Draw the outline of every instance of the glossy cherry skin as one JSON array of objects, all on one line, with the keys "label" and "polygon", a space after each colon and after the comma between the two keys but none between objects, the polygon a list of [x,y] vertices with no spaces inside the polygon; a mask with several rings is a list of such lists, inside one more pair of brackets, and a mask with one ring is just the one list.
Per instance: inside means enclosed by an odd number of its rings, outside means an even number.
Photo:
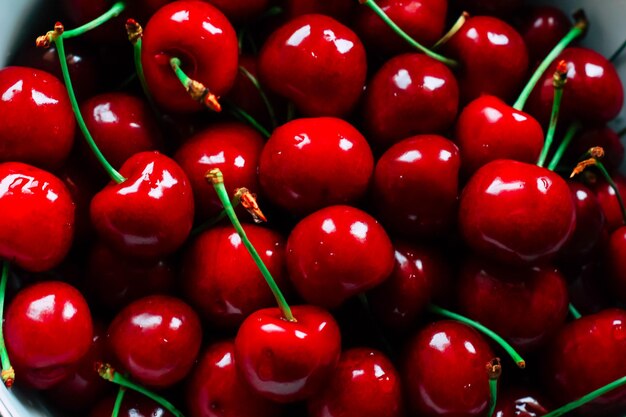
[{"label": "glossy cherry skin", "polygon": [[[618,309],[607,309],[595,314],[584,316],[567,324],[552,341],[548,350],[544,356],[542,379],[558,406],[574,400],[611,382],[626,375],[626,363],[623,359],[626,351],[626,311]],[[589,416],[593,415],[602,416],[610,415],[612,411],[624,410],[626,406],[626,387],[621,387],[606,394],[581,407],[577,410],[583,415]]]},{"label": "glossy cherry skin", "polygon": [[308,417],[399,417],[403,415],[403,404],[400,377],[391,361],[381,352],[367,348],[353,348],[343,352],[339,361],[324,387],[308,401]]},{"label": "glossy cherry skin", "polygon": [[231,21],[238,22],[250,20],[253,18],[261,16],[266,9],[268,9],[272,2],[271,0],[246,0],[242,1],[218,0],[209,0],[209,2],[215,6]]},{"label": "glossy cherry skin", "polygon": [[376,215],[391,234],[408,238],[428,238],[439,237],[446,234],[456,222],[459,191],[458,178],[461,161],[458,148],[454,143],[438,135],[418,135],[403,140],[395,144],[384,153],[376,163],[373,185],[373,199]]},{"label": "glossy cherry skin", "polygon": [[553,172],[538,166],[510,160],[499,160],[488,163],[478,170],[466,185],[461,195],[459,214],[459,226],[465,241],[470,248],[480,255],[493,260],[516,265],[526,265],[547,262],[561,249],[573,233],[575,224],[575,207],[568,187],[565,181]]},{"label": "glossy cherry skin", "polygon": [[246,187],[253,193],[257,193],[260,188],[258,182],[258,169],[259,159],[264,143],[262,136],[255,130],[243,124],[230,122],[214,124],[202,130],[184,142],[173,157],[188,176],[194,195],[196,218],[203,220],[209,219],[218,215],[223,208],[211,184],[206,180],[205,175],[208,171],[214,168],[219,168],[223,173],[228,194],[232,196],[237,188]]},{"label": "glossy cherry skin", "polygon": [[287,266],[289,276],[299,295],[309,303],[329,308],[337,307],[350,297],[379,285],[387,279],[392,272],[394,263],[393,247],[384,229],[375,219],[366,213],[353,207],[340,205],[324,208],[306,217],[295,226],[287,241]]},{"label": "glossy cherry skin", "polygon": [[547,70],[529,97],[527,105],[528,111],[542,123],[548,123],[550,116],[553,98],[552,76],[558,63],[562,60],[566,61],[568,69],[567,76],[567,88],[563,90],[563,94],[559,118],[559,122],[567,123],[574,120],[590,124],[599,124],[607,122],[617,116],[623,105],[624,100],[623,85],[613,64],[600,54],[590,49],[579,47],[571,47],[564,50],[555,61]]},{"label": "glossy cherry skin", "polygon": [[304,305],[290,308],[297,321],[292,323],[284,319],[278,307],[258,310],[246,318],[240,327],[235,340],[235,362],[244,379],[254,391],[265,397],[277,402],[284,403],[302,400],[310,397],[322,388],[339,360],[341,348],[341,337],[338,325],[329,313],[317,307]]},{"label": "glossy cherry skin", "polygon": [[527,389],[514,387],[515,388],[508,388],[503,390],[499,390],[496,407],[493,416],[496,417],[539,417],[547,414],[549,410],[545,408],[545,400],[539,397],[536,393],[532,392]]},{"label": "glossy cherry skin", "polygon": [[[609,233],[624,225],[624,221],[620,206],[614,189],[605,181],[602,179],[598,178],[596,183],[592,185],[594,191],[598,202],[602,208],[606,221],[606,227]],[[621,196],[626,196],[626,177],[617,173],[612,176],[615,184]]]},{"label": "glossy cherry skin", "polygon": [[459,92],[456,78],[446,66],[422,54],[411,53],[397,56],[386,62],[369,81],[363,103],[362,116],[365,130],[369,133],[368,140],[376,147],[384,150],[393,144],[412,135],[418,134],[443,132],[449,128],[455,119],[458,107]]},{"label": "glossy cherry skin", "polygon": [[253,392],[239,373],[236,366],[235,357],[235,347],[233,341],[222,341],[210,345],[200,356],[198,362],[191,375],[186,390],[186,402],[190,417],[274,417],[280,415],[280,409],[277,404]]},{"label": "glossy cherry skin", "polygon": [[60,167],[68,157],[74,142],[75,123],[73,113],[65,87],[56,77],[44,71],[23,67],[6,67],[0,70],[0,162],[11,161],[18,161],[31,164],[46,169],[52,169]]},{"label": "glossy cherry skin", "polygon": [[26,164],[15,162],[0,163],[0,256],[31,272],[39,272],[49,270],[61,263],[69,251],[73,239],[75,208],[70,195],[62,181],[50,173]]},{"label": "glossy cherry skin", "polygon": [[[127,390],[122,403],[118,417],[173,417],[175,416],[160,405],[143,395],[138,394],[131,390]],[[110,396],[96,404],[89,414],[88,417],[111,417],[116,398],[115,396]]]},{"label": "glossy cherry skin", "polygon": [[68,284],[58,281],[47,281],[35,284],[20,291],[11,302],[6,310],[4,324],[4,334],[8,354],[19,378],[28,385],[40,389],[50,388],[72,374],[83,357],[88,351],[92,343],[93,329],[91,314],[87,303],[78,290]]},{"label": "glossy cherry skin", "polygon": [[497,97],[490,95],[484,95],[468,103],[460,113],[455,129],[455,139],[460,149],[464,175],[470,176],[479,168],[489,162],[499,159],[509,159],[529,163],[536,163],[544,143],[544,134],[541,125],[529,114],[516,110]]},{"label": "glossy cherry skin", "polygon": [[[213,327],[235,330],[247,316],[258,309],[274,305],[275,300],[263,277],[234,228],[229,225],[215,227],[199,235],[185,250],[181,279],[185,297],[196,309],[204,320]],[[245,226],[246,234],[258,252],[264,263],[281,289],[285,287],[286,280],[285,251],[285,238],[279,233],[266,228],[250,224]]]},{"label": "glossy cherry skin", "polygon": [[484,416],[489,404],[489,380],[485,366],[494,358],[494,354],[485,340],[474,329],[455,321],[439,321],[426,326],[410,340],[406,348],[407,354],[402,368],[406,395],[413,413],[422,416],[438,416],[442,415],[459,416]]},{"label": "glossy cherry skin", "polygon": [[197,315],[187,304],[176,298],[163,295],[154,295],[142,298],[129,304],[116,315],[108,328],[108,338],[113,354],[126,371],[138,382],[154,388],[163,388],[168,387],[182,380],[190,371],[198,354],[202,338],[202,331],[200,321]]},{"label": "glossy cherry skin", "polygon": [[[443,34],[447,10],[447,1],[443,0],[432,1],[416,0],[382,0],[375,3],[401,28],[416,41],[429,47],[435,43]],[[388,55],[412,51],[411,46],[401,38],[368,7],[361,6],[358,11],[353,26],[368,49],[377,54]]]},{"label": "glossy cherry skin", "polygon": [[610,239],[606,251],[606,257],[608,265],[609,279],[611,286],[614,291],[613,294],[618,300],[622,301],[626,300],[626,226],[622,226],[611,233]]},{"label": "glossy cherry skin", "polygon": [[173,160],[157,152],[142,152],[135,155],[126,161],[118,172],[127,179],[120,184],[111,182],[92,199],[90,210],[92,222],[100,238],[118,252],[130,257],[143,258],[159,258],[172,253],[184,243],[191,229],[194,217],[194,206],[192,189],[184,172]]},{"label": "glossy cherry skin", "polygon": [[365,50],[359,38],[347,27],[330,17],[317,14],[311,14],[294,18],[278,29],[267,39],[259,55],[259,72],[261,81],[268,89],[293,102],[301,113],[307,116],[344,116],[350,113],[361,96],[365,82],[367,67]]},{"label": "glossy cherry skin", "polygon": [[337,118],[325,117],[296,119],[277,128],[263,148],[259,164],[259,180],[265,197],[278,206],[296,215],[302,216],[324,207],[336,204],[349,204],[358,201],[366,192],[373,172],[374,161],[371,149],[362,134],[348,122]]},{"label": "glossy cherry skin", "polygon": [[494,17],[486,16],[475,16],[469,18],[457,33],[446,43],[443,51],[460,62],[460,70],[458,77],[460,89],[461,101],[466,103],[484,94],[493,95],[504,100],[511,99],[518,91],[527,74],[528,66],[528,53],[522,37],[509,25],[503,21]]},{"label": "glossy cherry skin", "polygon": [[235,30],[224,15],[214,6],[206,2],[193,0],[183,0],[170,3],[159,9],[147,23],[144,32],[141,58],[148,87],[155,102],[164,109],[176,113],[199,111],[203,106],[191,98],[175,75],[169,64],[170,58],[177,57],[182,61],[181,67],[189,77],[201,83],[215,95],[220,96],[226,94],[233,85],[238,69],[238,46]]},{"label": "glossy cherry skin", "polygon": [[536,350],[563,325],[567,316],[569,299],[567,287],[564,277],[556,268],[547,266],[528,268],[512,268],[470,258],[462,267],[457,287],[458,304],[461,313],[483,324],[503,337],[517,349],[524,351]]},{"label": "glossy cherry skin", "polygon": [[560,8],[549,6],[534,6],[523,14],[518,29],[528,49],[529,59],[531,63],[537,63],[547,56],[552,49],[568,32],[572,26],[572,24],[566,14]]}]

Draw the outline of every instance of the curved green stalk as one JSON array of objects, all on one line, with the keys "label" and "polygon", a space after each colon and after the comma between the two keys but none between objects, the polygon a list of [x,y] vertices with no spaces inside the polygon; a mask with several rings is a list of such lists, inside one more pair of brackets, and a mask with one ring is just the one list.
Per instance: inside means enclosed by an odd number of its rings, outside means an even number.
[{"label": "curved green stalk", "polygon": [[79,36],[105,23],[111,19],[118,16],[120,14],[125,10],[126,6],[125,2],[121,1],[117,1],[107,12],[95,19],[81,26],[71,30],[64,32],[63,37],[66,38],[70,38]]},{"label": "curved green stalk", "polygon": [[252,74],[245,68],[243,66],[239,66],[239,70],[254,86],[257,90],[260,96],[263,101],[266,108],[272,124],[272,129],[275,129],[277,126],[277,122],[274,110],[272,105],[269,99],[262,88],[256,77]]},{"label": "curved green stalk", "polygon": [[625,385],[626,383],[626,375],[602,387],[587,394],[580,398],[544,415],[543,417],[558,417],[578,408],[609,392]]},{"label": "curved green stalk", "polygon": [[618,48],[611,56],[609,59],[610,62],[614,62],[620,55],[626,47],[626,40],[624,40],[620,46]]},{"label": "curved green stalk", "polygon": [[558,165],[569,146],[572,140],[581,127],[581,125],[577,123],[573,123],[568,129],[562,141],[549,164],[548,167],[549,170],[554,171]]},{"label": "curved green stalk", "polygon": [[553,83],[554,89],[553,102],[548,130],[546,136],[546,138],[537,162],[537,166],[544,167],[548,153],[552,145],[558,121],[559,114],[563,93],[563,88],[567,79],[567,67],[564,61],[561,61],[557,66],[557,70],[554,75]]},{"label": "curved green stalk", "polygon": [[486,417],[492,417],[495,411],[497,403],[498,391],[498,381],[502,370],[499,358],[493,358],[486,366],[487,371],[489,378],[489,389],[490,393],[489,404],[489,410]]},{"label": "curved green stalk", "polygon": [[126,388],[122,386],[120,386],[118,390],[118,391],[114,405],[112,412],[111,417],[118,417],[124,397],[126,392]]},{"label": "curved green stalk", "polygon": [[[193,237],[198,235],[214,226],[227,217],[226,209],[223,209],[218,215],[209,220],[193,229],[190,233],[190,236]],[[239,205],[241,201],[239,197],[235,195],[230,200],[231,205],[235,208]]]},{"label": "curved green stalk", "polygon": [[626,207],[620,192],[616,184],[606,169],[603,163],[596,158],[595,165],[601,173],[603,177],[609,184],[615,193],[621,211],[623,224],[626,224]]},{"label": "curved green stalk", "polygon": [[271,136],[271,133],[249,114],[237,106],[229,102],[225,102],[227,110],[235,117],[239,120],[243,122],[248,124],[256,130],[267,139]]},{"label": "curved green stalk", "polygon": [[578,319],[582,317],[582,316],[580,313],[572,303],[570,303],[569,302],[568,309],[570,313],[574,319]]},{"label": "curved green stalk", "polygon": [[4,320],[4,307],[6,292],[6,288],[9,274],[10,262],[5,260],[2,266],[2,273],[0,281],[0,357],[2,369],[1,376],[3,382],[8,389],[13,385],[15,378],[15,373],[10,361],[6,347],[4,336],[4,328],[3,324]]}]

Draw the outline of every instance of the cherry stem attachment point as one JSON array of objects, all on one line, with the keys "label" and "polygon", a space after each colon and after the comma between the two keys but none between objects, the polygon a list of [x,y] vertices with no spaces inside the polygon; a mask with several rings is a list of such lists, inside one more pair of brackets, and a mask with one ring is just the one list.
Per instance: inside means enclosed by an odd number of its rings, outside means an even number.
[{"label": "cherry stem attachment point", "polygon": [[563,93],[563,88],[567,81],[567,63],[562,60],[557,65],[556,71],[553,76],[553,84],[554,90],[553,103],[549,125],[544,144],[537,162],[537,166],[544,167],[548,153],[552,145],[556,130]]},{"label": "cherry stem attachment point", "polygon": [[176,417],[183,417],[185,416],[168,401],[162,397],[133,382],[128,378],[118,372],[110,365],[105,363],[97,362],[95,368],[101,378],[130,390],[137,392],[151,399],[162,406]]},{"label": "cherry stem attachment point", "polygon": [[574,319],[578,319],[582,317],[581,313],[580,313],[572,303],[569,303],[568,308],[571,315]]},{"label": "cherry stem attachment point", "polygon": [[573,40],[585,33],[588,25],[587,19],[583,11],[581,10],[575,13],[576,22],[572,28],[547,55],[542,61],[537,68],[520,94],[520,95],[512,107],[518,111],[522,111],[531,93],[545,72],[552,63]]},{"label": "cherry stem attachment point", "polygon": [[5,342],[3,329],[4,327],[2,324],[4,320],[4,305],[6,292],[6,288],[9,274],[10,262],[5,260],[2,264],[2,273],[0,281],[0,359],[2,368],[1,377],[4,384],[9,389],[13,384],[15,380],[15,372],[10,362]]},{"label": "cherry stem attachment point", "polygon": [[218,100],[220,98],[214,94],[202,83],[191,78],[182,70],[181,66],[182,64],[180,59],[176,57],[170,58],[170,65],[176,76],[184,87],[192,99],[201,103],[208,108],[216,112],[221,112],[222,108]]},{"label": "cherry stem attachment point", "polygon": [[469,12],[463,11],[460,16],[447,33],[436,42],[432,47],[433,51],[437,49],[449,41],[461,28],[469,17]]},{"label": "cherry stem attachment point", "polygon": [[118,16],[125,10],[126,6],[125,2],[121,1],[118,1],[106,12],[97,18],[81,26],[71,30],[66,31],[63,35],[65,39],[79,36],[96,28],[101,25]]},{"label": "cherry stem attachment point", "polygon": [[111,415],[111,417],[118,417],[124,397],[126,392],[126,388],[122,386],[120,386],[117,393],[113,409]]},{"label": "cherry stem attachment point", "polygon": [[272,105],[269,99],[262,88],[256,77],[252,74],[243,66],[239,66],[239,71],[251,82],[258,92],[266,108],[272,124],[272,129],[275,129],[277,126],[277,121],[275,113]]},{"label": "cherry stem attachment point", "polygon": [[271,133],[257,121],[250,114],[246,112],[242,109],[235,105],[227,101],[225,104],[228,112],[241,121],[248,124],[255,129],[262,135],[267,139],[271,136]]},{"label": "cherry stem attachment point", "polygon": [[359,3],[368,7],[378,16],[398,35],[413,47],[430,57],[450,67],[455,68],[460,64],[455,60],[447,58],[428,49],[415,40],[402,29],[378,6],[374,0],[359,0]]},{"label": "cherry stem attachment point", "polygon": [[284,296],[264,263],[253,245],[248,238],[241,224],[238,219],[229,199],[228,194],[225,188],[223,175],[219,168],[214,168],[207,172],[205,177],[210,184],[212,184],[230,220],[246,248],[265,279],[277,302],[278,306],[282,313],[284,319],[291,322],[296,321]]},{"label": "cherry stem attachment point", "polygon": [[503,348],[516,364],[519,368],[524,369],[526,366],[526,362],[514,348],[500,336],[485,326],[473,320],[461,315],[440,307],[431,303],[427,309],[432,313],[455,320],[459,321],[481,332],[490,338]]},{"label": "cherry stem attachment point", "polygon": [[489,410],[486,417],[492,417],[494,414],[496,408],[498,391],[498,381],[502,371],[500,360],[501,359],[496,357],[490,361],[486,364],[486,368],[489,379],[490,396],[489,403]]},{"label": "cherry stem attachment point", "polygon": [[554,171],[557,167],[572,141],[576,134],[580,130],[581,126],[579,123],[572,123],[568,129],[562,141],[549,164],[548,167],[549,170]]},{"label": "cherry stem attachment point", "polygon": [[621,54],[626,47],[626,41],[625,39],[622,43],[612,55],[610,56],[609,61],[613,63]]}]

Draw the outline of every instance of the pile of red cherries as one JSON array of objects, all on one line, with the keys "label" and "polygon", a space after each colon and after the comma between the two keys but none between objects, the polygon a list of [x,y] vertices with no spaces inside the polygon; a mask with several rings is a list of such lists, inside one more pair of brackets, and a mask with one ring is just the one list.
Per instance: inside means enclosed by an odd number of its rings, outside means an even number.
[{"label": "pile of red cherries", "polygon": [[[54,18],[64,22],[46,35],[43,49],[30,44],[51,28],[51,21],[18,50],[12,66],[0,69],[0,254],[5,288],[3,381],[39,391],[64,415],[110,416],[117,400],[120,416],[262,417],[543,416],[626,376],[626,276],[626,229],[618,189],[626,197],[626,179],[617,172],[625,153],[618,134],[607,125],[623,108],[623,87],[611,60],[578,44],[586,25],[553,7],[531,7],[518,0],[260,0],[142,0],[116,3],[103,0],[62,0]],[[587,416],[619,416],[626,412],[626,387],[615,386],[571,412]],[[218,167],[246,234],[233,227],[208,172]],[[580,29],[528,90],[523,87],[549,52],[576,28]],[[63,35],[107,12],[113,5],[122,13],[78,38]],[[268,220],[260,225],[233,195],[245,186]],[[62,70],[58,52],[63,51],[79,106],[72,105]],[[558,122],[553,109],[558,68],[565,68]],[[100,374],[144,388],[122,391]],[[376,10],[376,5],[405,32],[393,31]],[[571,180],[569,175],[581,159],[587,169]],[[555,146],[544,150],[545,135],[551,128]],[[402,35],[432,49],[424,54]],[[250,255],[247,238],[259,254],[255,261]],[[102,153],[92,152],[86,131]],[[269,274],[282,294],[266,284]],[[124,25],[134,28],[130,45]],[[510,349],[495,343],[494,331]]]}]

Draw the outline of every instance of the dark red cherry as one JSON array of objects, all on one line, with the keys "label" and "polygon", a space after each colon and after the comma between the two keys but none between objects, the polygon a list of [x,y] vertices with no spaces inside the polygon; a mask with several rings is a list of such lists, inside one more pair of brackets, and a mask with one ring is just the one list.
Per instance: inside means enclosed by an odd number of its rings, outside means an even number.
[{"label": "dark red cherry", "polygon": [[44,71],[23,67],[6,67],[0,70],[0,162],[11,161],[25,162],[46,169],[52,169],[60,167],[68,157],[74,141],[75,124],[74,117],[65,86],[54,76]]},{"label": "dark red cherry", "polygon": [[294,18],[278,29],[265,42],[259,56],[259,72],[261,80],[269,89],[293,102],[301,113],[307,116],[345,116],[353,110],[363,91],[367,68],[365,50],[359,38],[347,27],[330,17],[317,14],[310,14]]},{"label": "dark red cherry", "polygon": [[343,352],[335,370],[331,373],[325,386],[308,401],[308,416],[313,417],[398,417],[403,415],[403,404],[400,377],[391,361],[381,352],[367,348],[353,348]]},{"label": "dark red cherry", "polygon": [[522,37],[509,25],[503,21],[494,17],[484,16],[475,16],[468,19],[456,34],[445,44],[444,51],[452,57],[458,60],[460,64],[458,76],[460,91],[461,101],[466,103],[484,94],[493,95],[504,100],[511,99],[518,91],[527,74],[528,66],[528,53]]},{"label": "dark red cherry", "polygon": [[563,91],[563,95],[559,118],[559,122],[565,123],[573,121],[585,122],[591,124],[602,124],[616,117],[622,107],[624,100],[623,85],[613,64],[600,54],[590,49],[578,47],[571,47],[564,50],[549,68],[545,72],[543,77],[530,95],[527,106],[528,112],[537,118],[540,122],[545,123],[549,122],[553,99],[553,90],[552,79],[557,63],[563,60],[567,63],[567,86]]},{"label": "dark red cherry", "polygon": [[109,344],[115,356],[132,378],[142,384],[157,388],[168,387],[182,380],[191,370],[200,348],[202,333],[200,322],[195,312],[186,304],[180,300],[169,296],[153,295],[134,301],[118,313],[110,325],[108,331]]},{"label": "dark red cherry", "polygon": [[0,163],[0,257],[10,261],[29,271],[38,272],[49,270],[61,263],[69,251],[73,238],[75,209],[70,195],[62,181],[51,174],[38,168],[18,162]]},{"label": "dark red cherry", "polygon": [[292,231],[287,242],[287,265],[289,276],[297,291],[307,302],[329,308],[337,307],[350,297],[379,285],[388,278],[392,271],[394,263],[392,244],[383,228],[373,217],[358,209],[347,206],[332,206],[320,210],[308,216],[299,222]]},{"label": "dark red cherry", "polygon": [[258,310],[246,318],[239,329],[235,342],[235,362],[242,376],[254,391],[271,400],[283,403],[297,401],[308,398],[321,389],[328,380],[339,359],[341,347],[341,338],[339,328],[333,317],[327,311],[311,306],[296,306],[291,308],[296,321],[291,322],[284,319],[280,310],[276,308]]},{"label": "dark red cherry", "polygon": [[549,261],[563,247],[574,231],[575,221],[575,206],[566,182],[559,176],[553,172],[535,165],[509,160],[496,160],[485,165],[476,172],[465,187],[461,195],[459,215],[459,226],[465,241],[471,248],[480,255],[493,260],[520,265],[536,264]]},{"label": "dark red cherry", "polygon": [[233,195],[237,188],[246,187],[253,193],[259,192],[258,177],[258,169],[259,159],[264,142],[260,134],[255,130],[240,123],[223,123],[212,125],[196,134],[184,142],[173,157],[188,176],[194,195],[196,218],[204,220],[217,216],[223,208],[211,184],[206,181],[205,174],[213,168],[219,168],[224,175],[226,188],[229,195]]},{"label": "dark red cherry", "polygon": [[512,268],[474,259],[470,259],[463,265],[457,285],[458,304],[462,313],[486,326],[504,338],[516,348],[525,351],[533,350],[540,346],[564,324],[568,311],[569,300],[567,287],[564,277],[556,268],[545,266],[530,268]]},{"label": "dark red cherry", "polygon": [[[547,352],[543,357],[543,382],[558,406],[572,401],[613,381],[626,375],[626,363],[623,359],[626,354],[626,311],[618,309],[607,309],[598,313],[584,316],[567,324],[552,341]],[[626,387],[621,387],[606,394],[581,407],[577,411],[586,416],[609,416],[614,411],[623,411],[626,406]]]},{"label": "dark red cherry", "polygon": [[[236,329],[247,316],[261,308],[272,306],[275,301],[263,277],[234,228],[229,225],[215,227],[199,235],[187,248],[184,255],[181,279],[185,296],[201,315],[203,319],[214,327],[229,329]],[[245,226],[246,234],[254,246],[280,288],[284,288],[287,279],[285,272],[285,239],[277,232],[251,224]]]},{"label": "dark red cherry", "polygon": [[269,8],[269,7],[273,0],[240,0],[236,1],[224,0],[209,0],[209,2],[219,9],[231,22],[239,22],[251,20],[262,15],[265,10]]},{"label": "dark red cherry", "polygon": [[[127,390],[124,396],[118,417],[176,417],[161,406],[144,395],[138,394],[131,390]],[[87,417],[110,417],[114,408],[116,397],[111,396],[102,400],[96,404]]]},{"label": "dark red cherry", "polygon": [[362,116],[364,127],[369,134],[367,139],[376,147],[384,150],[393,144],[414,134],[437,133],[445,131],[452,125],[457,113],[459,93],[456,79],[450,70],[443,64],[422,54],[411,53],[397,56],[386,62],[369,81],[364,99]]},{"label": "dark red cherry", "polygon": [[127,179],[120,184],[111,182],[92,199],[90,210],[92,222],[100,238],[118,252],[130,257],[145,258],[160,258],[177,250],[185,241],[191,229],[194,217],[194,206],[192,190],[186,175],[180,167],[171,159],[157,152],[142,152],[135,155],[126,161],[118,172]]},{"label": "dark red cherry", "polygon": [[362,134],[348,122],[335,117],[297,119],[283,125],[276,129],[264,147],[259,161],[259,180],[265,197],[275,204],[291,213],[302,216],[324,207],[336,204],[348,204],[357,202],[366,192],[373,172],[374,162],[371,149]]},{"label": "dark red cherry", "polygon": [[461,10],[465,10],[474,15],[483,15],[506,16],[512,15],[515,12],[524,4],[524,0],[452,0],[451,3]]},{"label": "dark red cherry", "polygon": [[537,63],[544,59],[552,49],[568,32],[573,25],[565,13],[560,8],[549,6],[533,6],[523,13],[517,26],[528,50],[530,64]]},{"label": "dark red cherry", "polygon": [[11,302],[6,310],[4,324],[4,335],[9,356],[16,370],[16,379],[38,389],[49,389],[72,374],[92,344],[93,328],[91,315],[87,303],[78,290],[68,284],[58,281],[47,281],[35,284],[20,291]]},{"label": "dark red cherry", "polygon": [[545,408],[546,403],[545,399],[541,398],[538,394],[528,389],[516,387],[510,388],[508,387],[499,391],[496,406],[493,416],[496,417],[539,417],[547,414],[549,410]]},{"label": "dark red cherry", "polygon": [[183,62],[181,67],[189,77],[201,83],[218,97],[226,94],[232,86],[238,71],[238,47],[236,34],[231,24],[219,10],[207,2],[192,0],[182,0],[170,3],[159,9],[148,22],[144,31],[141,60],[149,90],[156,103],[167,111],[177,113],[199,111],[203,106],[191,98],[175,75],[170,66],[170,58],[177,57]]},{"label": "dark red cherry", "polygon": [[186,390],[186,402],[190,417],[275,417],[280,415],[280,409],[277,404],[264,398],[253,392],[238,372],[235,361],[235,349],[233,341],[223,341],[212,344],[201,354],[189,380]]},{"label": "dark red cherry", "polygon": [[[625,221],[614,189],[605,181],[599,178],[596,183],[591,185],[604,214],[606,221],[606,227],[609,232],[611,232],[625,224]],[[622,197],[626,199],[626,177],[617,173],[612,176],[615,184]]]},{"label": "dark red cherry", "polygon": [[468,103],[462,110],[456,123],[455,138],[460,150],[463,172],[469,176],[486,163],[499,159],[508,159],[530,163],[536,163],[544,143],[544,134],[541,125],[531,116],[524,112],[516,110],[497,97],[489,95],[484,95]]},{"label": "dark red cherry", "polygon": [[406,348],[407,355],[402,368],[406,393],[412,413],[422,416],[484,416],[489,406],[489,377],[485,366],[494,358],[494,354],[484,338],[470,327],[455,321],[439,321],[425,327],[411,339]]},{"label": "dark red cherry", "polygon": [[282,6],[288,19],[292,19],[298,16],[309,14],[323,14],[343,22],[348,21],[353,15],[357,6],[354,1],[348,0],[282,0]]},{"label": "dark red cherry", "polygon": [[618,300],[622,301],[626,300],[626,226],[622,226],[612,232],[606,250],[606,257],[608,265],[609,278],[609,282],[613,290],[613,294]]},{"label": "dark red cherry", "polygon": [[456,222],[458,202],[458,177],[461,161],[456,145],[443,137],[435,135],[417,135],[396,143],[382,155],[376,164],[373,185],[373,200],[377,216],[391,234],[411,238],[427,238],[440,237],[448,232]]}]

